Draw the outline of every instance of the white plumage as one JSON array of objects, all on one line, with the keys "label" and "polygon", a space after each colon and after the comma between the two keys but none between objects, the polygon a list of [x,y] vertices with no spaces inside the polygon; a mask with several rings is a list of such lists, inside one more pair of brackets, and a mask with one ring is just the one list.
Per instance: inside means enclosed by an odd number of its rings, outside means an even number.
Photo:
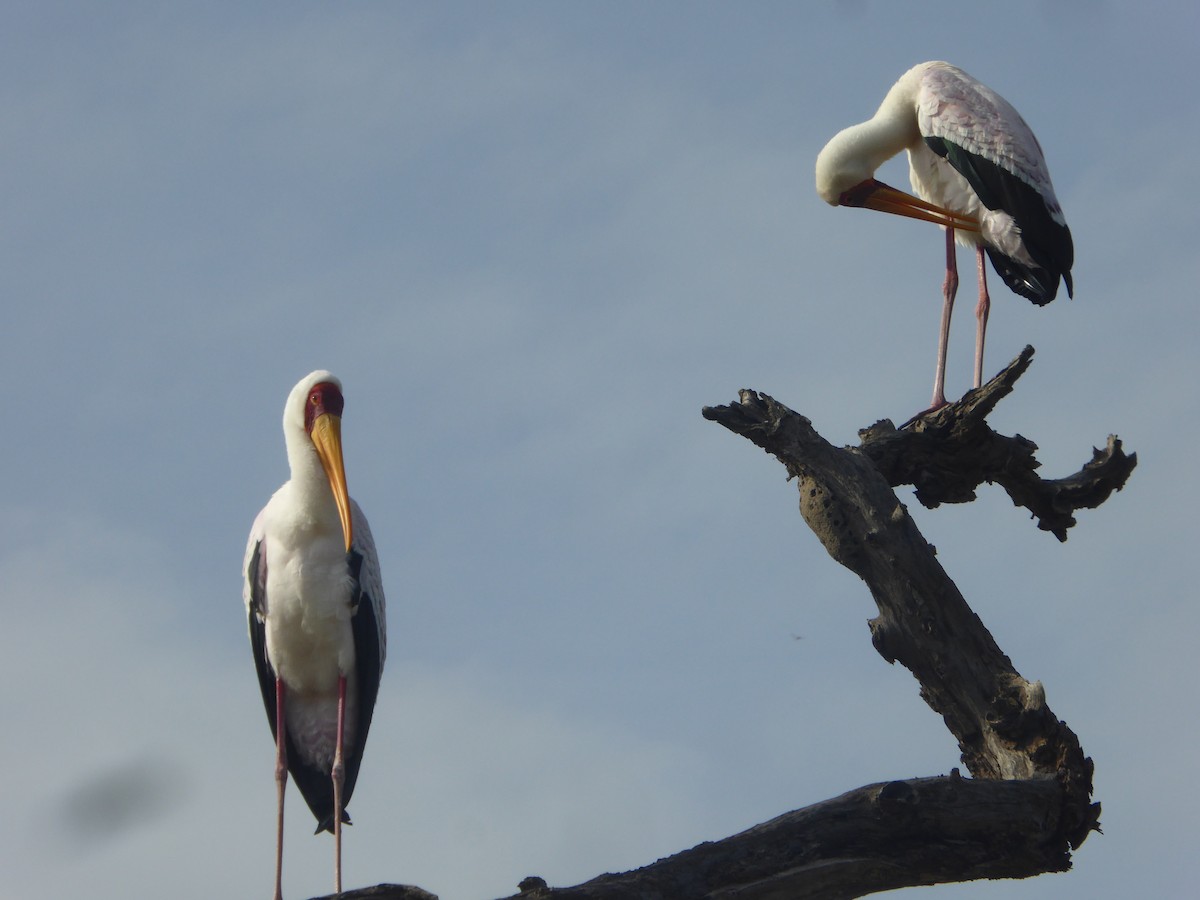
[{"label": "white plumage", "polygon": [[[950,317],[958,281],[954,249],[954,240],[976,249],[980,288],[975,366],[975,387],[981,385],[984,338],[990,303],[986,285],[984,254],[1012,290],[1041,306],[1054,299],[1060,278],[1072,293],[1073,244],[1038,141],[1018,112],[1000,95],[957,68],[944,62],[925,62],[910,69],[892,87],[873,118],[840,131],[822,150],[816,161],[817,193],[831,205],[860,206],[933,222],[946,228],[946,274],[933,407],[944,405],[944,369]],[[884,161],[907,149],[915,197],[875,180],[874,173]]]},{"label": "white plumage", "polygon": [[343,402],[340,380],[322,369],[309,374],[293,388],[285,405],[283,425],[292,478],[278,489],[254,521],[246,549],[244,595],[252,647],[264,702],[277,746],[278,817],[277,822],[276,896],[280,897],[283,799],[288,770],[317,819],[319,829],[335,833],[335,889],[341,891],[341,823],[350,821],[344,811],[355,786],[386,654],[385,602],[378,558],[367,520],[346,490],[340,431]]}]

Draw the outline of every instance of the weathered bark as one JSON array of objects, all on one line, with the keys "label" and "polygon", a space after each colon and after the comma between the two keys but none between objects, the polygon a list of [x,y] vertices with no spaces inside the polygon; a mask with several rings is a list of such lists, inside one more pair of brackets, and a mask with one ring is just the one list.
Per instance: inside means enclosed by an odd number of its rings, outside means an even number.
[{"label": "weathered bark", "polygon": [[[1048,482],[1036,476],[1035,444],[1021,437],[996,435],[983,419],[1026,369],[1034,351],[1028,348],[1000,375],[959,402],[914,419],[899,430],[884,421],[860,432],[862,446],[837,449],[818,435],[807,419],[766,395],[742,390],[738,403],[704,409],[704,416],[749,439],[779,460],[798,483],[802,516],[833,558],[864,579],[880,611],[870,624],[873,645],[888,662],[900,662],[919,679],[921,695],[955,735],[971,779],[951,775],[870,785],[780,817],[723,840],[703,844],[629,873],[602,876],[572,888],[550,888],[538,877],[526,878],[517,897],[552,900],[739,898],[838,900],[901,887],[989,878],[1020,878],[1070,869],[1070,855],[1098,825],[1100,805],[1091,801],[1092,766],[1071,729],[1049,710],[1041,683],[1024,680],[962,597],[891,487],[912,483],[925,506],[970,500],[983,480],[1002,484],[1016,504],[1029,509],[1042,527],[1064,541],[1077,509],[1095,507],[1123,485],[1136,464],[1113,436],[1076,475]],[[345,893],[344,898],[418,900],[409,888],[391,887],[395,893]]]},{"label": "weathered bark", "polygon": [[[632,872],[601,876],[576,887],[533,890],[515,896],[535,900],[609,900],[634,897],[661,900],[693,900],[699,898],[775,898],[795,900],[825,900],[857,897],[876,891],[959,879],[964,870],[976,877],[1019,877],[1031,871],[1064,870],[1070,863],[1051,840],[1060,808],[1059,790],[1051,779],[985,782],[952,775],[871,785],[785,815],[721,841],[703,844]],[[1000,841],[1010,850],[1002,858],[992,849]]]}]

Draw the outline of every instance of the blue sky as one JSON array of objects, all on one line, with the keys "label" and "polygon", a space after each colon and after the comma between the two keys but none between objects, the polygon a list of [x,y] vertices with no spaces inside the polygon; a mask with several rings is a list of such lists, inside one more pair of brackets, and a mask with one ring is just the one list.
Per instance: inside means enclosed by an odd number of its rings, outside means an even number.
[{"label": "blue sky", "polygon": [[[813,159],[831,134],[870,115],[899,74],[922,59],[950,59],[1007,96],[1037,131],[1076,242],[1075,296],[1039,309],[994,285],[988,372],[1034,343],[1035,363],[992,424],[1035,440],[1048,477],[1072,473],[1114,431],[1140,456],[1132,482],[1059,544],[991,488],[973,505],[926,511],[900,492],[951,575],[1025,677],[1044,681],[1049,703],[1093,756],[1105,834],[1090,837],[1067,876],[929,889],[931,897],[1172,898],[1194,889],[1196,707],[1193,458],[1198,421],[1194,153],[1200,127],[1193,71],[1200,17],[1192,4],[1008,3],[997,17],[979,5],[858,2],[835,4],[9,4],[0,38],[0,269],[6,328],[0,372],[11,410],[0,455],[9,478],[0,505],[0,648],[5,896],[248,896],[271,890],[273,752],[246,639],[239,566],[252,517],[287,474],[279,416],[289,388],[310,369],[330,368],[344,380],[347,480],[372,521],[388,590],[389,660],[346,839],[347,887],[389,881],[417,883],[449,900],[505,896],[529,873],[559,885],[638,865],[873,781],[946,772],[959,763],[954,743],[905,670],[886,665],[869,645],[870,594],[808,532],[781,466],[699,414],[750,386],[793,406],[838,444],[882,416],[902,421],[928,401],[940,300],[942,240],[931,226],[823,204],[813,192]],[[299,898],[329,891],[331,847],[293,789],[288,802],[285,893]],[[947,393],[959,395],[970,381],[973,323],[965,300],[952,333]],[[974,294],[970,259],[960,253],[965,297]],[[904,185],[900,159],[879,174]]]}]

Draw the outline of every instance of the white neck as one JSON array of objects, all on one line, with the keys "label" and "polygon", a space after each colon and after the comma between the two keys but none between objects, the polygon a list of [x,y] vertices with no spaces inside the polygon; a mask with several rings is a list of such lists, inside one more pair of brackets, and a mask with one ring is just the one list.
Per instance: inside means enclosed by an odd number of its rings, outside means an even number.
[{"label": "white neck", "polygon": [[816,164],[816,182],[818,194],[831,205],[837,205],[843,192],[873,177],[875,172],[884,162],[921,139],[916,114],[916,103],[923,66],[917,66],[905,73],[890,90],[874,116],[868,121],[843,129],[829,141],[818,156]]},{"label": "white neck", "polygon": [[290,482],[292,496],[295,503],[310,515],[321,520],[337,523],[340,530],[340,520],[330,484],[319,457],[311,441],[303,430],[287,429],[286,434],[287,452],[291,474]]}]

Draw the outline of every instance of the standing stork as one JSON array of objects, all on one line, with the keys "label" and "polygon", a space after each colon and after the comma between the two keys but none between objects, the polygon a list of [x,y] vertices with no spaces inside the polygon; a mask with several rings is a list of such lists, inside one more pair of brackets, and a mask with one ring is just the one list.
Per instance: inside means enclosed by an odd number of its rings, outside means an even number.
[{"label": "standing stork", "polygon": [[313,371],[291,390],[282,420],[292,478],[279,488],[254,520],[246,549],[244,594],[251,643],[263,700],[276,745],[277,820],[275,899],[281,898],[284,793],[289,771],[317,820],[317,832],[333,831],[335,847],[335,891],[341,892],[341,831],[350,821],[345,809],[354,789],[373,712],[386,653],[385,604],[378,558],[365,515],[347,492],[341,442],[341,416],[344,404],[340,381],[327,371]]},{"label": "standing stork", "polygon": [[[821,150],[816,162],[816,192],[829,204],[873,209],[941,224],[946,232],[946,268],[932,409],[945,405],[944,381],[950,318],[958,283],[954,241],[974,247],[979,281],[974,386],[982,384],[984,342],[990,302],[986,284],[984,253],[1010,289],[1042,306],[1055,298],[1060,277],[1072,295],[1073,244],[1037,139],[1016,110],[998,94],[951,64],[934,61],[915,65],[894,84],[871,120],[843,129]],[[904,149],[908,151],[911,184],[919,199],[876,180],[873,174],[881,164]]]}]

